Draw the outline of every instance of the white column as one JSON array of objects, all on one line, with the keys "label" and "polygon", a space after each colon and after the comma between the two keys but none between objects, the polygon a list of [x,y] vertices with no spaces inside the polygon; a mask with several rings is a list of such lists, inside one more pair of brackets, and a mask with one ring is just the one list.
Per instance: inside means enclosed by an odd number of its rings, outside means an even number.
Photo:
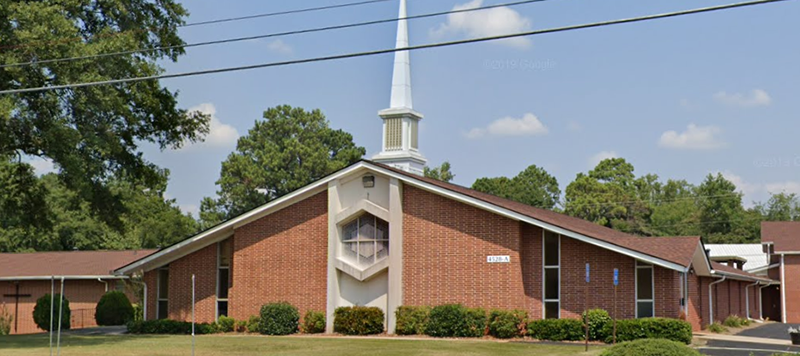
[{"label": "white column", "polygon": [[339,183],[337,179],[328,183],[328,223],[329,227],[328,234],[327,286],[326,333],[333,333],[333,329],[334,313],[339,295],[338,273],[335,267],[334,260],[336,260],[338,239],[338,229],[335,217],[340,210],[339,191],[338,193]]},{"label": "white column", "polygon": [[398,179],[390,178],[389,211],[390,216],[389,227],[389,255],[388,288],[387,325],[387,330],[389,334],[394,334],[396,325],[396,320],[395,313],[398,307],[402,305],[403,295],[403,231],[402,190],[402,186]]}]

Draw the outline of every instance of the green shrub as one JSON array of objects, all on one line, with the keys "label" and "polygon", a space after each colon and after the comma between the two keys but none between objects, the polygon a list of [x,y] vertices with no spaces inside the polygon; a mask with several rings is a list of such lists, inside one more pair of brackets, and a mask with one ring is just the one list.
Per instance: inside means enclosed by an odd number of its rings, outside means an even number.
[{"label": "green shrub", "polygon": [[740,317],[737,315],[730,315],[724,320],[723,325],[728,327],[737,328],[743,327],[745,326],[749,326],[750,322],[748,319]]},{"label": "green shrub", "polygon": [[479,337],[484,336],[487,322],[486,312],[482,309],[475,309],[467,308],[459,304],[449,304],[434,307],[430,310],[429,321],[425,331],[427,335],[435,337]]},{"label": "green shrub", "polygon": [[379,334],[384,331],[384,312],[379,308],[373,307],[352,306],[354,307],[342,307],[336,308],[334,315],[334,331],[346,335],[366,335]]},{"label": "green shrub", "polygon": [[133,321],[140,321],[144,320],[144,310],[142,306],[143,305],[136,303],[138,304],[132,304],[132,306],[134,310],[134,314]]},{"label": "green shrub", "polygon": [[325,332],[326,326],[326,317],[323,312],[309,311],[305,315],[303,319],[303,332],[309,334],[321,333]]},{"label": "green shrub", "polygon": [[233,332],[235,328],[236,323],[235,319],[230,317],[224,316],[220,316],[217,321],[217,328],[218,328],[220,332]]},{"label": "green shrub", "polygon": [[236,322],[234,330],[237,332],[241,333],[247,331],[247,327],[248,321],[244,320],[243,320],[236,321]]},{"label": "green shrub", "polygon": [[[662,318],[645,318],[639,319],[617,320],[617,342],[631,341],[641,339],[665,339],[680,342],[687,344],[691,343],[692,337],[692,327],[688,322],[676,319]],[[607,336],[605,341],[609,344],[612,340],[612,324],[609,323],[604,331]]]},{"label": "green shrub", "polygon": [[644,339],[622,343],[604,350],[600,356],[701,356],[699,352],[689,347],[678,342],[662,339]]},{"label": "green shrub", "polygon": [[528,335],[539,340],[556,341],[580,341],[585,339],[585,330],[581,321],[576,319],[546,319],[542,320],[535,320],[528,323],[527,328]]},{"label": "green shrub", "polygon": [[246,324],[246,331],[250,333],[255,333],[259,332],[260,328],[260,317],[254,315],[249,318]]},{"label": "green shrub", "polygon": [[[127,323],[127,329],[129,334],[174,334],[178,335],[183,334],[191,334],[192,328],[192,323],[190,322],[177,321],[166,319],[160,319],[158,320],[136,321],[131,321]],[[211,334],[219,332],[215,324],[200,323],[195,325],[195,334]]]},{"label": "green shrub", "polygon": [[[33,311],[33,318],[36,325],[42,330],[49,331],[50,327],[51,305],[51,301],[50,294],[46,294],[37,300],[37,301]],[[61,315],[61,329],[64,330],[70,329],[70,323],[71,313],[68,300],[64,297],[63,302],[63,307]],[[54,297],[53,310],[53,329],[57,331],[58,327],[60,301],[60,295],[56,294]]]},{"label": "green shrub", "polygon": [[296,307],[286,302],[272,303],[262,306],[260,314],[260,319],[259,330],[262,334],[271,335],[287,335],[297,333],[299,324],[299,313]]},{"label": "green shrub", "polygon": [[526,312],[519,310],[506,311],[504,310],[492,310],[489,315],[489,321],[488,326],[489,334],[497,338],[505,339],[524,336],[526,332],[526,326],[525,321],[527,317]]},{"label": "green shrub", "polygon": [[429,320],[431,308],[424,306],[399,306],[396,312],[396,334],[401,335],[420,335],[424,334]]},{"label": "green shrub", "polygon": [[717,322],[714,322],[707,327],[707,330],[714,333],[723,333],[728,332],[728,329],[721,324]]},{"label": "green shrub", "polygon": [[613,321],[608,312],[602,309],[592,309],[583,313],[582,317],[585,323],[588,318],[589,336],[589,340],[598,340],[603,341],[610,335],[606,333],[608,325],[612,325]]},{"label": "green shrub", "polygon": [[10,335],[12,322],[13,324],[14,317],[7,309],[4,302],[0,307],[0,336]]},{"label": "green shrub", "polygon": [[95,318],[97,325],[106,326],[123,325],[129,321],[134,320],[135,311],[128,298],[122,291],[111,291],[104,294],[99,301],[96,307],[95,314]]}]

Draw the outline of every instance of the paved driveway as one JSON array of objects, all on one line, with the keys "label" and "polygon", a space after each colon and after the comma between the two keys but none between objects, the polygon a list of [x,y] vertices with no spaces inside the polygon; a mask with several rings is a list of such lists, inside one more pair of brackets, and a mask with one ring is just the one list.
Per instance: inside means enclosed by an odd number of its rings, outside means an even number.
[{"label": "paved driveway", "polygon": [[752,338],[759,338],[771,340],[773,342],[748,342],[713,340],[709,340],[706,346],[698,349],[705,355],[718,356],[769,356],[775,354],[800,354],[800,346],[776,345],[775,341],[779,340],[788,342],[790,338],[787,332],[789,326],[797,327],[799,325],[794,325],[778,323],[770,323],[758,327],[746,330],[736,334],[738,336]]}]

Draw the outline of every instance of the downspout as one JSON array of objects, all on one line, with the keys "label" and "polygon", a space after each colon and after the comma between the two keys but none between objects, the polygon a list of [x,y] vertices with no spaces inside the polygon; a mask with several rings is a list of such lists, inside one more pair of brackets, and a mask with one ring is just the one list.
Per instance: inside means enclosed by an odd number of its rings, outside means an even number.
[{"label": "downspout", "polygon": [[769,282],[768,284],[761,286],[758,288],[759,310],[759,314],[760,320],[764,320],[763,313],[763,299],[762,301],[763,295],[763,289],[772,285]]},{"label": "downspout", "polygon": [[722,276],[720,280],[713,282],[709,284],[709,312],[710,316],[709,321],[709,325],[713,324],[714,322],[713,301],[713,297],[712,286],[713,286],[720,283],[725,281],[727,277],[726,276]]},{"label": "downspout", "polygon": [[147,283],[143,281],[142,280],[143,288],[143,313],[142,320],[145,321],[147,320],[147,311],[148,301],[147,303],[148,292]]},{"label": "downspout", "polygon": [[107,294],[108,290],[108,283],[104,281],[100,278],[97,278],[97,281],[104,284],[105,286],[105,291]]},{"label": "downspout", "polygon": [[782,317],[782,323],[786,323],[786,299],[785,276],[785,255],[781,253],[781,263],[780,267],[781,281],[781,295]]},{"label": "downspout", "polygon": [[749,296],[749,289],[750,287],[759,285],[760,284],[759,280],[754,283],[746,286],[745,290],[746,298],[746,318],[751,321],[749,302],[750,301]]}]

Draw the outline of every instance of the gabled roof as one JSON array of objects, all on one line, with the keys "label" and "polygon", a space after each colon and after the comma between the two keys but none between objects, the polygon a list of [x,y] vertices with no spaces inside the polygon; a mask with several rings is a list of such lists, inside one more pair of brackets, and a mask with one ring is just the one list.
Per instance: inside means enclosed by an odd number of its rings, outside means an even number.
[{"label": "gabled roof", "polygon": [[640,237],[627,234],[577,218],[498,197],[461,186],[416,175],[388,166],[370,161],[363,160],[285,196],[172,246],[164,249],[153,255],[119,269],[117,273],[130,273],[147,265],[158,263],[165,263],[231,235],[234,229],[250,221],[267,215],[321,190],[326,187],[328,182],[364,169],[396,178],[404,183],[517,220],[522,221],[592,244],[673,270],[684,271],[689,268],[701,244],[700,237]]},{"label": "gabled roof", "polygon": [[127,251],[77,251],[55,252],[15,253],[0,253],[0,280],[25,280],[48,279],[52,276],[75,279],[120,278],[114,275],[114,270],[131,262],[148,256],[157,250],[129,250]]},{"label": "gabled roof", "polygon": [[745,271],[750,271],[762,268],[768,265],[767,255],[763,250],[762,245],[758,244],[706,244],[705,246],[709,251],[709,257],[713,259],[717,258],[736,257],[742,258],[746,260],[744,267]]},{"label": "gabled roof", "polygon": [[760,276],[732,267],[716,262],[711,262],[712,268],[714,269],[714,273],[718,275],[722,275],[730,277],[734,279],[741,279],[751,281],[758,281],[768,283],[778,283],[766,277]]},{"label": "gabled roof", "polygon": [[762,222],[761,239],[762,243],[769,243],[773,244],[775,253],[795,253],[800,254],[800,222]]}]

